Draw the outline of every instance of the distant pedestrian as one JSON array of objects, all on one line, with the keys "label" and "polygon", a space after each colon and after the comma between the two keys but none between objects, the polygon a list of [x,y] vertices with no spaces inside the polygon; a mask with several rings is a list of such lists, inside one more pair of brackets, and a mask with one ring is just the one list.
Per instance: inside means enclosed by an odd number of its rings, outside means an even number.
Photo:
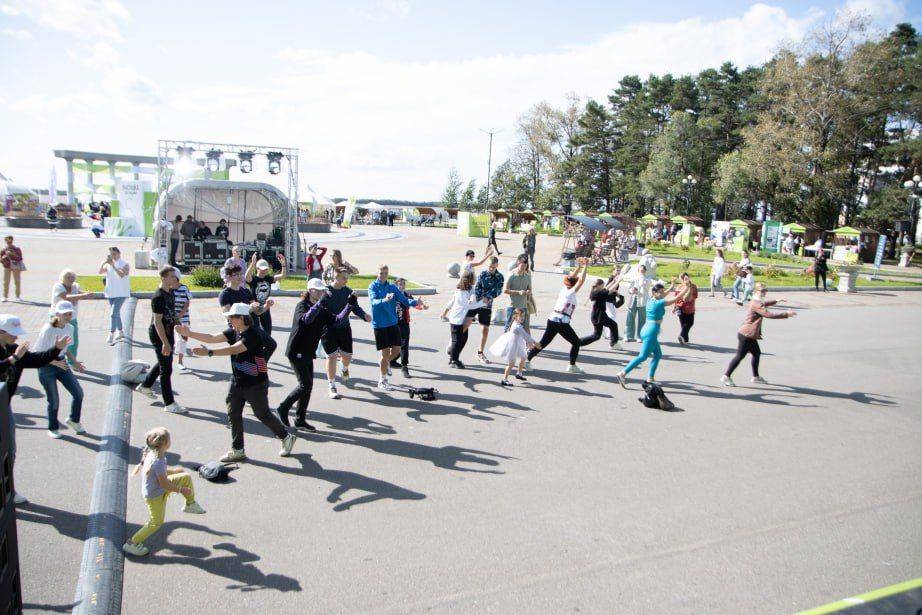
[{"label": "distant pedestrian", "polygon": [[724,254],[722,249],[717,249],[715,258],[713,260],[710,275],[710,296],[715,298],[715,290],[721,291],[725,298],[727,294],[722,285],[722,278],[726,271],[726,262],[724,258]]},{"label": "distant pedestrian", "polygon": [[488,233],[488,243],[487,248],[488,250],[492,247],[497,255],[503,254],[499,251],[496,239],[496,224],[495,222],[490,225]]},{"label": "distant pedestrian", "polygon": [[56,207],[52,204],[50,204],[45,213],[45,218],[48,225],[50,231],[56,232],[58,228],[58,213]]},{"label": "distant pedestrian", "polygon": [[183,221],[181,215],[177,215],[175,218],[170,231],[170,257],[169,261],[174,267],[177,266],[177,254],[179,251],[181,244],[182,237],[181,233]]},{"label": "distant pedestrian", "polygon": [[3,285],[3,296],[0,302],[6,302],[9,298],[10,277],[14,280],[15,297],[16,301],[21,301],[21,272],[26,270],[24,263],[22,250],[14,244],[14,239],[12,235],[5,236],[5,246],[0,253],[0,264],[2,264],[4,270]]},{"label": "distant pedestrian", "polygon": [[680,284],[673,292],[676,298],[675,308],[681,327],[678,340],[681,345],[688,344],[690,331],[694,324],[696,305],[696,301],[698,297],[698,287],[692,282],[691,278],[687,272],[683,272],[680,277]]},{"label": "distant pedestrian", "polygon": [[525,254],[528,256],[529,262],[529,269],[534,272],[535,268],[536,238],[537,234],[535,228],[531,227],[523,238],[523,246]]},{"label": "distant pedestrian", "polygon": [[752,355],[752,383],[766,384],[766,380],[759,375],[759,367],[761,352],[759,341],[762,337],[762,323],[764,318],[775,319],[783,319],[793,317],[797,314],[793,311],[775,312],[766,309],[785,300],[765,300],[768,289],[762,282],[755,284],[755,293],[753,298],[750,302],[742,325],[737,332],[738,344],[737,352],[720,380],[726,386],[731,387],[735,386],[731,376],[747,353]]},{"label": "distant pedestrian", "polygon": [[100,267],[98,272],[105,275],[105,288],[104,295],[107,299],[110,307],[110,330],[106,340],[110,345],[124,338],[121,310],[123,305],[130,295],[130,265],[122,259],[120,249],[116,247],[111,247],[105,260]]},{"label": "distant pedestrian", "polygon": [[823,286],[822,291],[826,293],[828,289],[827,284],[828,264],[826,255],[821,245],[817,250],[813,265],[813,270],[815,282],[815,290],[819,291],[819,282],[822,278]]}]

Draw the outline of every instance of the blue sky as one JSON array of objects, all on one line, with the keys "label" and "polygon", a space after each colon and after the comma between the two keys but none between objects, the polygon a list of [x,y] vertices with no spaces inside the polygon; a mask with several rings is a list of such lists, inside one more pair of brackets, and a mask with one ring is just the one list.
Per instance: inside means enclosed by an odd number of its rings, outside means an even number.
[{"label": "blue sky", "polygon": [[46,186],[53,148],[155,154],[157,138],[181,138],[300,147],[302,154],[301,182],[329,195],[437,199],[450,167],[457,167],[465,178],[485,179],[486,141],[479,128],[494,127],[502,130],[494,145],[494,161],[503,159],[511,148],[516,117],[541,100],[560,105],[569,91],[583,98],[604,96],[624,74],[670,71],[680,75],[730,60],[740,65],[764,62],[781,41],[796,39],[843,7],[869,11],[881,29],[904,20],[918,23],[919,4],[894,0],[844,0],[840,2],[461,2],[425,2],[421,0],[371,0],[351,2],[131,2],[115,0],[0,0],[0,171],[22,183]]}]

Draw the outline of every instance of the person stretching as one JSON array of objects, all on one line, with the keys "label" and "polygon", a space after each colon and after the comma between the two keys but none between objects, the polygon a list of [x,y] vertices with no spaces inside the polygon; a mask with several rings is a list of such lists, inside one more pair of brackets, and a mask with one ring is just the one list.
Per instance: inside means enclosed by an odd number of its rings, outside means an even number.
[{"label": "person stretching", "polygon": [[[484,256],[481,260],[475,262],[476,255],[474,250],[467,250],[465,254],[465,260],[461,267],[460,274],[469,273],[475,274],[475,268],[482,265],[484,263],[493,255],[492,248],[488,246]],[[440,316],[441,321],[447,321],[448,317],[448,312],[452,304],[452,300],[449,300]]]},{"label": "person stretching", "polygon": [[288,457],[296,439],[270,410],[268,399],[268,361],[275,348],[275,341],[255,325],[248,304],[236,302],[225,314],[231,327],[221,333],[213,335],[191,331],[188,327],[181,325],[176,328],[178,333],[201,342],[215,344],[226,342],[227,346],[211,350],[203,346],[194,349],[193,354],[204,357],[229,356],[232,370],[232,379],[227,399],[227,404],[232,436],[232,449],[219,460],[223,462],[243,461],[247,458],[244,447],[244,431],[242,414],[245,404],[249,403],[256,417],[282,442],[281,457]]},{"label": "person stretching", "polygon": [[675,287],[675,278],[667,290],[662,282],[655,283],[651,290],[651,298],[646,305],[646,322],[643,327],[640,334],[642,342],[642,346],[638,355],[626,365],[624,369],[616,375],[622,387],[627,388],[626,376],[648,358],[652,356],[648,371],[648,382],[654,382],[655,373],[661,359],[662,353],[658,339],[662,321],[665,314],[666,307],[675,303],[679,297],[666,298],[667,294],[673,291]]},{"label": "person stretching", "polygon": [[732,374],[746,354],[752,354],[752,382],[762,384],[767,383],[759,374],[759,365],[761,352],[758,340],[762,339],[761,330],[763,318],[776,319],[783,319],[793,317],[797,314],[793,311],[777,312],[768,311],[768,307],[785,301],[785,299],[769,300],[764,299],[768,291],[764,283],[755,283],[754,296],[750,302],[742,325],[737,333],[738,343],[738,348],[725,373],[720,379],[725,386],[732,387],[736,385],[731,378]]},{"label": "person stretching", "polygon": [[[353,350],[353,341],[351,325],[348,318],[344,318],[326,326],[322,339],[324,351],[327,355],[326,364],[326,371],[328,379],[328,396],[332,399],[340,399],[341,397],[336,388],[336,371],[338,358],[342,363],[342,381],[344,385],[348,385],[350,375],[349,371]],[[341,268],[335,272],[333,285],[327,288],[327,295],[322,301],[326,310],[332,314],[340,314],[348,305],[355,315],[367,322],[371,322],[371,317],[360,307],[353,291],[347,284],[349,279],[349,269]]]},{"label": "person stretching", "polygon": [[570,324],[573,313],[577,305],[576,295],[583,285],[587,274],[589,258],[580,258],[575,272],[565,277],[551,316],[547,320],[545,331],[539,343],[528,352],[527,358],[529,362],[559,334],[571,344],[569,356],[570,364],[567,371],[571,373],[582,374],[583,370],[576,364],[581,343],[580,339]]},{"label": "person stretching", "polygon": [[388,282],[389,268],[387,264],[380,264],[377,277],[371,284],[368,290],[372,311],[372,325],[375,337],[376,347],[381,353],[378,389],[385,391],[393,390],[388,381],[391,361],[400,355],[401,349],[400,331],[397,322],[396,303],[400,303],[407,307],[413,307],[420,306],[423,310],[429,307],[420,299],[409,299],[395,284]]},{"label": "person stretching", "polygon": [[468,340],[468,322],[470,313],[475,312],[480,303],[476,298],[473,291],[474,276],[472,272],[464,272],[461,276],[452,299],[449,304],[449,312],[448,319],[450,326],[451,342],[449,348],[449,366],[458,369],[465,369],[464,365],[459,358],[460,354]]},{"label": "person stretching", "polygon": [[617,348],[619,338],[617,322],[608,316],[606,309],[607,304],[613,304],[616,308],[623,304],[624,298],[617,291],[620,280],[620,276],[612,276],[607,283],[601,279],[596,280],[590,290],[590,299],[593,303],[590,320],[594,329],[594,333],[581,339],[580,345],[585,346],[593,343],[601,338],[604,328],[608,328],[611,336],[610,345],[613,349]]}]

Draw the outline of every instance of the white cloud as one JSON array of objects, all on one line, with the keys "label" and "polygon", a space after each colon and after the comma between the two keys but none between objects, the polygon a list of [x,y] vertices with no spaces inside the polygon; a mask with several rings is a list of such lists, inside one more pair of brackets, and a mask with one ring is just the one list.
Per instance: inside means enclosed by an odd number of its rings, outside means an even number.
[{"label": "white cloud", "polygon": [[19,40],[24,41],[33,39],[31,31],[26,30],[21,30],[9,28],[5,28],[2,30],[0,30],[0,34]]},{"label": "white cloud", "polygon": [[72,34],[82,38],[91,39],[122,40],[120,28],[132,18],[126,7],[117,0],[9,0],[0,8],[6,15],[26,17],[43,27]]},{"label": "white cloud", "polygon": [[850,12],[867,14],[874,22],[885,21],[896,21],[902,19],[905,14],[905,7],[903,3],[895,0],[848,0],[844,6],[844,10]]},{"label": "white cloud", "polygon": [[378,4],[386,11],[395,14],[404,16],[409,14],[411,7],[411,2],[408,0],[378,0]]},{"label": "white cloud", "polygon": [[107,43],[97,42],[88,47],[79,47],[75,49],[68,49],[67,53],[70,58],[91,69],[101,69],[105,70],[110,69],[116,66],[122,61],[119,52],[113,47]]}]

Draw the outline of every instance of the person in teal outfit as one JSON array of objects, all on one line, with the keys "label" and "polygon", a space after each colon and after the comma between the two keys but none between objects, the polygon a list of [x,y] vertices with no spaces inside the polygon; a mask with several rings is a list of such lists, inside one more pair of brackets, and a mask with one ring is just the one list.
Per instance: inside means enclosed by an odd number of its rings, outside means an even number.
[{"label": "person in teal outfit", "polygon": [[651,289],[651,297],[646,306],[646,322],[640,332],[642,346],[638,355],[626,365],[624,369],[616,375],[623,388],[627,388],[626,381],[626,375],[636,368],[648,358],[652,357],[648,370],[648,381],[654,381],[655,373],[661,358],[662,354],[658,338],[667,306],[674,304],[678,298],[677,296],[666,298],[667,294],[672,292],[676,284],[677,279],[673,278],[670,286],[667,290],[662,282],[655,283]]}]

